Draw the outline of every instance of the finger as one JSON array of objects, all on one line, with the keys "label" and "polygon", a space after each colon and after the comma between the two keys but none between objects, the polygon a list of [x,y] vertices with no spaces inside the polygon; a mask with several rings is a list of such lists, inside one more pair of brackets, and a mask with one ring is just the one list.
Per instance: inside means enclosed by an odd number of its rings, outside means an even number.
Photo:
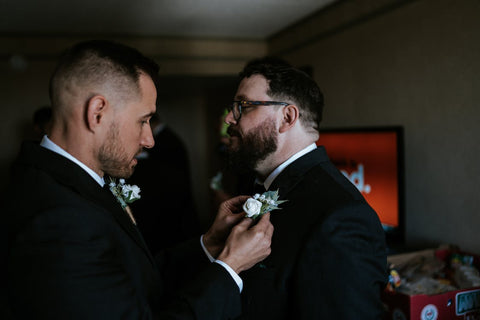
[{"label": "finger", "polygon": [[269,223],[270,225],[270,212],[266,212],[268,213],[263,214],[258,222],[256,226],[259,226],[259,228],[266,228]]},{"label": "finger", "polygon": [[246,200],[252,196],[244,195],[240,195],[234,198],[235,199],[243,203]]},{"label": "finger", "polygon": [[246,230],[252,225],[253,221],[251,218],[243,218],[243,220],[235,226],[236,229],[240,229],[242,232],[242,230]]},{"label": "finger", "polygon": [[239,214],[235,213],[236,214],[232,214],[227,217],[226,218],[227,223],[230,224],[236,224],[240,221],[245,217],[243,214]]},{"label": "finger", "polygon": [[250,197],[245,195],[241,195],[236,197],[235,197],[229,200],[230,201],[232,205],[236,206],[240,206]]},{"label": "finger", "polygon": [[227,210],[228,210],[233,213],[239,213],[243,211],[242,207],[245,202],[249,197],[250,196],[238,196],[224,202],[223,204]]},{"label": "finger", "polygon": [[235,209],[232,209],[232,212],[243,212],[243,204],[248,200],[246,199],[251,198],[248,196],[239,196],[233,199],[232,200],[232,207]]},{"label": "finger", "polygon": [[270,239],[273,234],[274,228],[271,222],[270,221],[270,212],[268,212],[263,215],[255,226],[254,228],[255,228],[258,230],[263,230],[263,231]]},{"label": "finger", "polygon": [[270,238],[272,238],[274,231],[274,226],[270,223],[266,231],[265,232],[266,235]]}]

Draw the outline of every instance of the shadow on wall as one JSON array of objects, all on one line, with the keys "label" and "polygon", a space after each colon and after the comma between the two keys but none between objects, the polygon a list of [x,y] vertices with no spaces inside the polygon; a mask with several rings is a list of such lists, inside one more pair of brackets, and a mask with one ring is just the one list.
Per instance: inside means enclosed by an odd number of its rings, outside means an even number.
[{"label": "shadow on wall", "polygon": [[232,101],[237,85],[237,75],[232,76],[214,77],[189,77],[181,76],[161,77],[158,93],[158,109],[165,118],[166,123],[175,130],[184,142],[188,153],[190,164],[194,200],[202,227],[209,225],[215,212],[212,206],[210,190],[210,180],[215,174],[218,169],[217,149],[219,141],[218,126],[219,118],[223,113],[228,104]]}]

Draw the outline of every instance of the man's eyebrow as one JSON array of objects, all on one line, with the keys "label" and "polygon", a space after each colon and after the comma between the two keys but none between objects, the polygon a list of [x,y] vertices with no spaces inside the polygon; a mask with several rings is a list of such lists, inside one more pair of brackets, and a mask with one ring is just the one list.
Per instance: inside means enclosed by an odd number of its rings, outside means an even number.
[{"label": "man's eyebrow", "polygon": [[235,96],[235,100],[247,100],[247,101],[249,100],[246,96],[242,95],[237,95],[239,96]]},{"label": "man's eyebrow", "polygon": [[146,114],[140,118],[143,118],[141,119],[146,118],[150,118],[157,112],[151,112],[147,114]]}]

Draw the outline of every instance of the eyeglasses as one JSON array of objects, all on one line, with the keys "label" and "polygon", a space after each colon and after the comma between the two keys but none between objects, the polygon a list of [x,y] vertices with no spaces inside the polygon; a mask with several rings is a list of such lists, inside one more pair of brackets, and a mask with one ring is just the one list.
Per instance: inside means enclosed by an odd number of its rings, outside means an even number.
[{"label": "eyeglasses", "polygon": [[233,112],[232,113],[235,120],[235,121],[239,121],[241,117],[242,113],[242,109],[253,107],[262,106],[277,105],[281,105],[286,106],[291,104],[285,102],[271,101],[256,101],[236,100],[238,101],[233,101],[233,102],[229,107],[228,105],[228,110]]}]

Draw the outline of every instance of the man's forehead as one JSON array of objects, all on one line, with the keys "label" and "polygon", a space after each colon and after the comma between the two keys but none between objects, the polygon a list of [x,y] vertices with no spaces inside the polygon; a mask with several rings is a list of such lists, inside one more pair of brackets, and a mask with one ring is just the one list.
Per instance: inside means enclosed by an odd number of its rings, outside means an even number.
[{"label": "man's forehead", "polygon": [[235,98],[237,100],[249,100],[264,99],[268,97],[267,92],[269,88],[267,80],[261,75],[254,75],[244,78],[240,83]]}]

